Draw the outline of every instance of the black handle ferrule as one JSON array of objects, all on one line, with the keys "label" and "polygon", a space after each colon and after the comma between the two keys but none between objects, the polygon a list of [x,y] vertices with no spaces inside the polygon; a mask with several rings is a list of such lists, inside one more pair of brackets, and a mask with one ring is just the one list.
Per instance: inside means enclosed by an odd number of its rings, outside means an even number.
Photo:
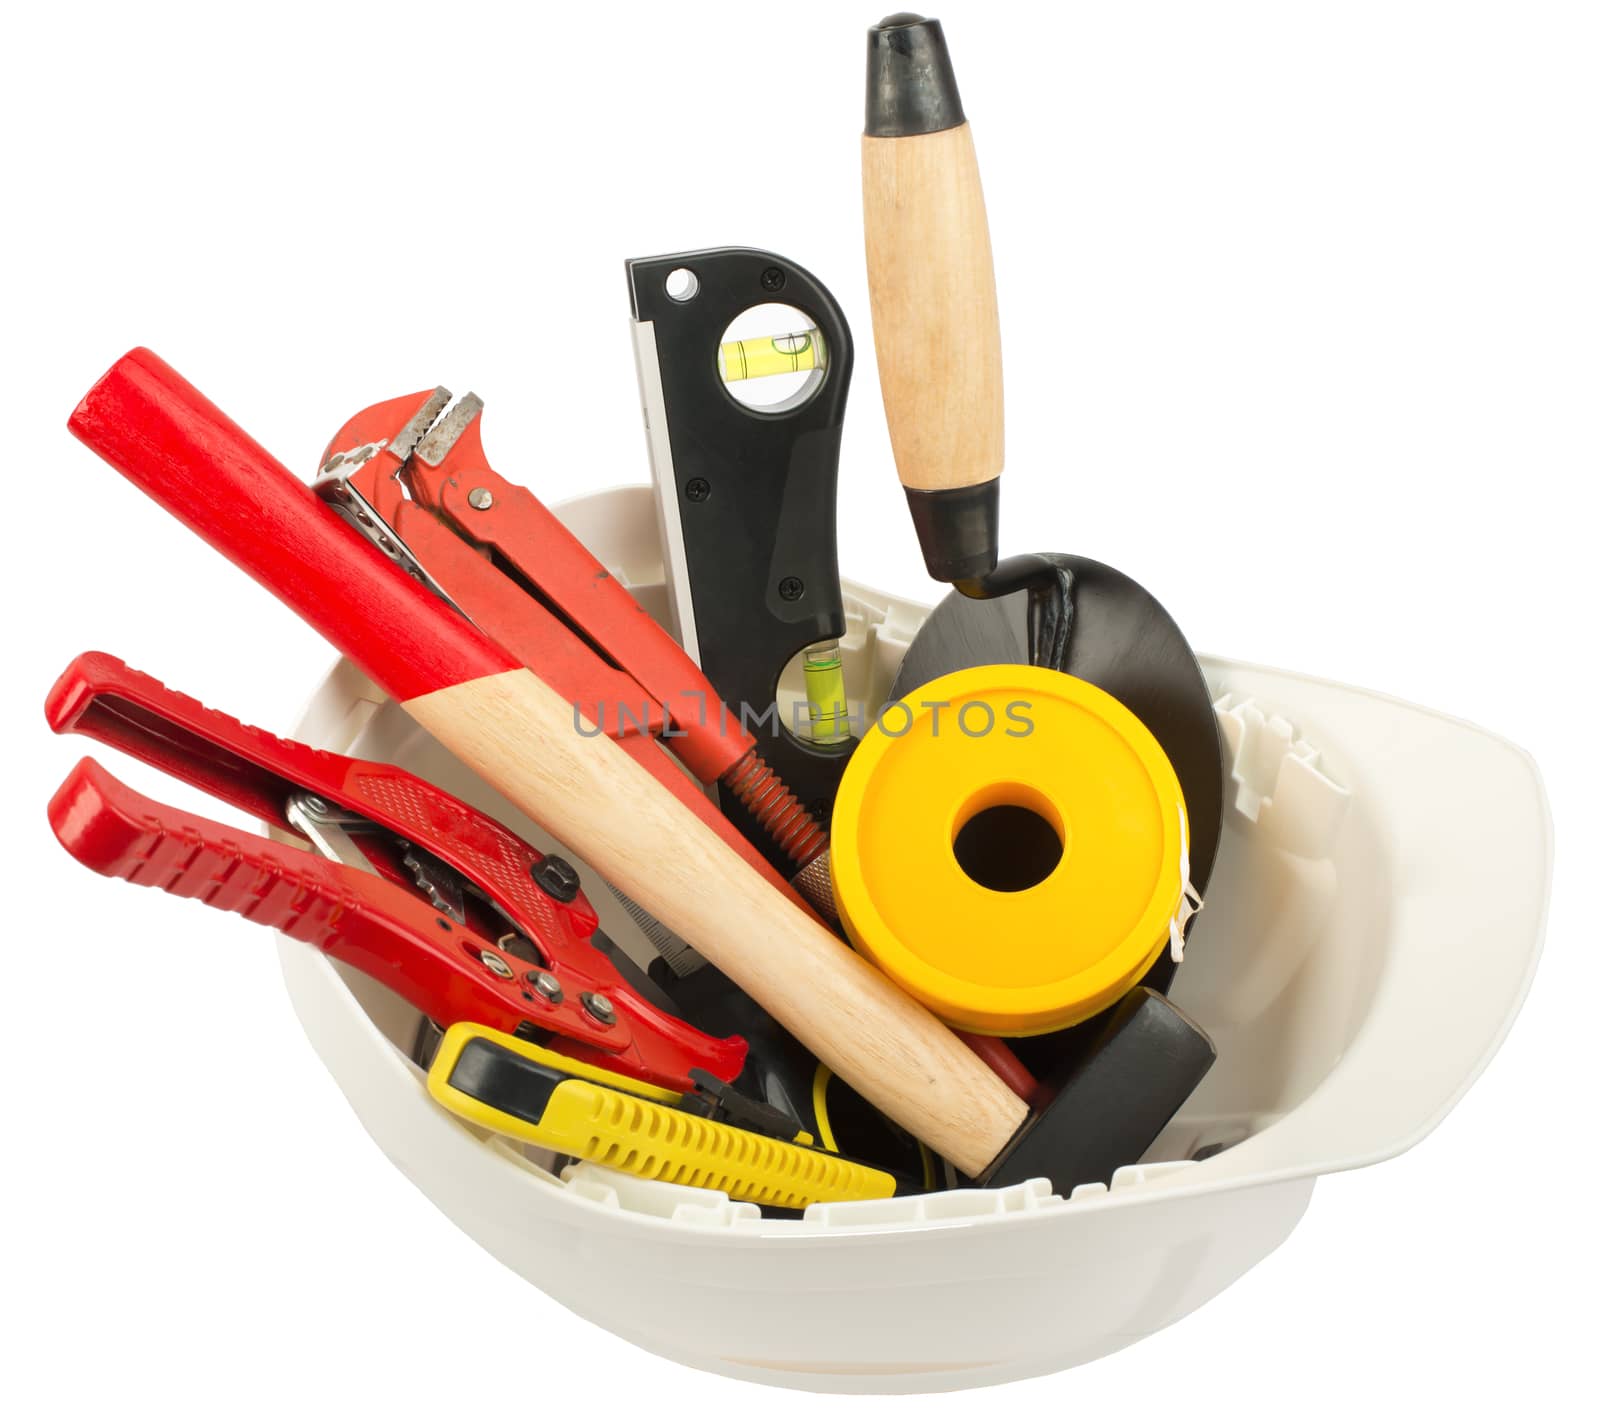
[{"label": "black handle ferrule", "polygon": [[936,580],[955,583],[979,580],[993,572],[998,558],[999,508],[999,477],[964,488],[929,490],[905,488],[906,497],[928,572]]}]

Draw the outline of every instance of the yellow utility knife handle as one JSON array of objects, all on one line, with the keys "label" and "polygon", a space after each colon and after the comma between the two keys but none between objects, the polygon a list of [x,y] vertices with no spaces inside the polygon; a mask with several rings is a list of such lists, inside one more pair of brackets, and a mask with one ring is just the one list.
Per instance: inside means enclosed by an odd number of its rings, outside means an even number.
[{"label": "yellow utility knife handle", "polygon": [[676,1109],[680,1098],[671,1092],[572,1060],[480,1024],[456,1023],[445,1032],[428,1074],[428,1090],[439,1103],[472,1124],[508,1137],[645,1178],[722,1191],[734,1198],[785,1208],[801,1208],[814,1202],[884,1198],[895,1194],[896,1180],[889,1173],[795,1143],[781,1141]]}]

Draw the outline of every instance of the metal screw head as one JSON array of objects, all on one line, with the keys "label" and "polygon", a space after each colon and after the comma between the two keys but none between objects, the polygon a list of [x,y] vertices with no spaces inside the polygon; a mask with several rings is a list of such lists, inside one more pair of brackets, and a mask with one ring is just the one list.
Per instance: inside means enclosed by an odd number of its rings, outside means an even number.
[{"label": "metal screw head", "polygon": [[330,811],[328,803],[320,796],[313,794],[305,794],[301,802],[306,811],[318,816],[326,815]]},{"label": "metal screw head", "polygon": [[493,504],[493,495],[487,488],[475,487],[468,494],[468,503],[475,510],[488,510]]},{"label": "metal screw head", "polygon": [[606,1026],[614,1025],[617,1019],[614,1008],[608,997],[601,993],[586,993],[580,998],[584,1010],[599,1023]]},{"label": "metal screw head", "polygon": [[709,497],[711,490],[710,482],[703,478],[693,478],[685,485],[685,495],[688,500],[696,503],[703,502]]},{"label": "metal screw head", "polygon": [[527,980],[539,995],[553,1004],[559,1003],[564,998],[564,991],[557,977],[545,969],[527,973]]},{"label": "metal screw head", "polygon": [[792,602],[800,599],[804,592],[804,584],[798,577],[784,577],[778,584],[778,592],[781,599],[788,602]]},{"label": "metal screw head", "polygon": [[760,282],[763,289],[769,292],[778,292],[786,285],[786,273],[781,267],[771,266],[763,271],[760,277]]},{"label": "metal screw head", "polygon": [[480,949],[477,953],[479,960],[497,977],[507,980],[514,980],[515,974],[507,962],[497,953],[487,949]]}]

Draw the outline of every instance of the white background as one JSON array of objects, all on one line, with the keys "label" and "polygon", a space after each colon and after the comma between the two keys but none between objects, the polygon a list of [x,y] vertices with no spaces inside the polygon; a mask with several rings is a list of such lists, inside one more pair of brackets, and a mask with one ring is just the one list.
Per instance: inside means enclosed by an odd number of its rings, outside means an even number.
[{"label": "white background", "polygon": [[[31,6],[7,19],[6,372],[7,891],[3,1389],[12,1422],[135,1421],[473,1421],[488,1415],[927,1422],[1186,1417],[1243,1422],[1533,1414],[1582,1401],[1592,1358],[1596,987],[1595,503],[1600,259],[1600,52],[1591,6],[1545,4],[956,4],[943,11],[985,172],[1006,341],[1009,442],[1004,544],[1092,553],[1152,585],[1202,649],[1353,681],[1468,717],[1529,747],[1547,777],[1560,850],[1546,958],[1522,1017],[1482,1080],[1431,1139],[1396,1162],[1323,1182],[1301,1229],[1246,1279],[1180,1326],[1070,1376],[934,1401],[813,1403],[662,1363],[580,1322],[495,1263],[439,1215],[370,1144],[293,1021],[268,937],[199,908],[87,876],[53,846],[42,807],[84,744],[51,740],[37,711],[50,680],[79,649],[103,648],[257,724],[287,730],[331,651],[68,438],[63,421],[88,384],[129,345],[152,345],[292,466],[307,471],[338,424],[369,401],[439,383],[483,394],[494,462],[548,500],[648,476],[627,332],[623,258],[732,242],[773,247],[816,271],[852,317],[860,350],[841,473],[841,565],[881,586],[931,598],[892,471],[870,354],[857,173],[864,29],[877,12],[839,4],[562,7],[447,5]],[[141,769],[139,786],[199,805]]]}]

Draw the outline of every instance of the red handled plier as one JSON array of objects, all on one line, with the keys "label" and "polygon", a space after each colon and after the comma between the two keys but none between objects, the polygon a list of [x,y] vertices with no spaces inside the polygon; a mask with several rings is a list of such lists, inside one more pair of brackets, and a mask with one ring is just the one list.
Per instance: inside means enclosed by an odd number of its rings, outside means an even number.
[{"label": "red handled plier", "polygon": [[198,900],[277,929],[369,974],[442,1026],[468,1020],[527,1037],[562,1054],[680,1091],[690,1090],[692,1070],[732,1082],[743,1068],[747,1043],[740,1037],[710,1038],[642,997],[607,956],[598,918],[569,863],[542,854],[499,823],[425,780],[393,765],[355,759],[276,737],[217,712],[102,653],[75,659],[52,688],[45,710],[52,730],[88,734],[311,844],[311,852],[163,805],[126,787],[90,758],[82,759],[49,803],[50,825],[66,850],[91,870]]}]

